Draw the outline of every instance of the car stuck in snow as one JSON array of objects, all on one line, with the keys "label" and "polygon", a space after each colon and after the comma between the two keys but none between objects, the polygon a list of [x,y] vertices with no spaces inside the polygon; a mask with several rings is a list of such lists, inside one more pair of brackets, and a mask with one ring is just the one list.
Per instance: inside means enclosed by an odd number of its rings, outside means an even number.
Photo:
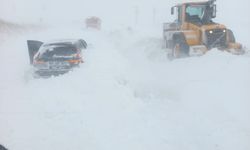
[{"label": "car stuck in snow", "polygon": [[47,76],[58,75],[63,74],[68,72],[74,68],[80,65],[83,61],[82,51],[87,48],[87,44],[84,40],[80,39],[71,39],[69,40],[60,40],[49,42],[44,43],[39,41],[29,40],[27,41],[30,60],[30,64],[32,65],[34,70],[34,74],[40,76]]}]

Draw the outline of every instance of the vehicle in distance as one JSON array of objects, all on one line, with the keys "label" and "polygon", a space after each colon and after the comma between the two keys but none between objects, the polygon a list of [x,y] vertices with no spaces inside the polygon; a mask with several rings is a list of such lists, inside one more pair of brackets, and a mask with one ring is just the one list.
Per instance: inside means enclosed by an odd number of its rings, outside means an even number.
[{"label": "vehicle in distance", "polygon": [[82,51],[87,48],[87,44],[84,40],[80,39],[71,39],[69,40],[59,40],[51,42],[48,42],[44,43],[39,41],[29,40],[27,41],[30,60],[30,64],[33,66],[34,70],[34,74],[40,76],[50,76],[54,75],[55,76],[66,73],[73,69],[75,67],[79,66],[83,61]]},{"label": "vehicle in distance", "polygon": [[93,16],[94,17],[90,17],[85,20],[86,28],[90,28],[94,29],[101,30],[101,19],[97,17]]}]

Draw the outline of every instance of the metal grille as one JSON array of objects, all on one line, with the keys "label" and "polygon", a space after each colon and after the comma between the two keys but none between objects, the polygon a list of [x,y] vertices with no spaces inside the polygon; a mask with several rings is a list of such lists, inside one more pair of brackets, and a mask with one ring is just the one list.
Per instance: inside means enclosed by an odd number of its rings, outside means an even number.
[{"label": "metal grille", "polygon": [[214,30],[210,30],[206,31],[207,39],[207,43],[206,43],[208,48],[210,49],[213,48],[222,48],[226,47],[226,33],[225,31],[224,33],[225,29],[212,29]]}]

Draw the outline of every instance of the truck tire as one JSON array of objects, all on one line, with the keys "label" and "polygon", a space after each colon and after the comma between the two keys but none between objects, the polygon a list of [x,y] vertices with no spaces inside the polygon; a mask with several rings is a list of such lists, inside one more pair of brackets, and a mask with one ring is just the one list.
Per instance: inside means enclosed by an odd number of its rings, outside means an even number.
[{"label": "truck tire", "polygon": [[169,48],[171,49],[172,45],[172,44],[170,40],[166,40],[165,43],[166,48],[170,49]]},{"label": "truck tire", "polygon": [[173,38],[172,54],[172,57],[175,58],[179,58],[188,57],[189,55],[189,47],[187,43],[186,42],[185,38],[183,34],[176,34],[178,35],[174,35]]}]

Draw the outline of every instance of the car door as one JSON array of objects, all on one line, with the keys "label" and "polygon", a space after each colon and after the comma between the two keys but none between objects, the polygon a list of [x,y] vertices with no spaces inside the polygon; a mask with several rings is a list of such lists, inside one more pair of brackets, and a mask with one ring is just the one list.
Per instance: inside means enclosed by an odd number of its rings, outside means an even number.
[{"label": "car door", "polygon": [[43,42],[31,40],[27,40],[28,49],[30,61],[30,64],[33,64],[33,58],[35,54],[36,54],[43,43]]}]

